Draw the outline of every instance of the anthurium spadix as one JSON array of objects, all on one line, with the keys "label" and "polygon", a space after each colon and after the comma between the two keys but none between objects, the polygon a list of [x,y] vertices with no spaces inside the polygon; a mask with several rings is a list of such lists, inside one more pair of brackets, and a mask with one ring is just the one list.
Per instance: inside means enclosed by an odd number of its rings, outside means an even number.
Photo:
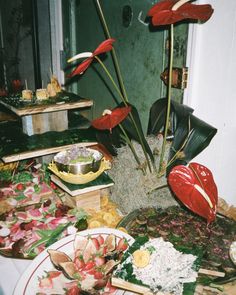
[{"label": "anthurium spadix", "polygon": [[77,59],[86,58],[82,63],[77,66],[75,70],[71,73],[70,73],[69,77],[71,77],[82,74],[90,65],[93,61],[93,60],[97,55],[105,53],[112,50],[115,39],[111,39],[111,38],[102,42],[94,51],[95,52],[84,52],[76,55],[69,59],[68,62],[71,62],[77,60]]},{"label": "anthurium spadix", "polygon": [[172,190],[178,199],[188,208],[195,213],[201,216],[206,219],[208,223],[213,222],[216,216],[218,198],[218,194],[217,187],[214,181],[213,176],[210,170],[206,167],[198,163],[190,163],[188,166],[180,165],[174,167],[169,174],[168,178],[168,182]]},{"label": "anthurium spadix", "polygon": [[77,54],[66,61],[69,63],[79,59],[92,57],[93,53],[91,52],[85,52]]}]

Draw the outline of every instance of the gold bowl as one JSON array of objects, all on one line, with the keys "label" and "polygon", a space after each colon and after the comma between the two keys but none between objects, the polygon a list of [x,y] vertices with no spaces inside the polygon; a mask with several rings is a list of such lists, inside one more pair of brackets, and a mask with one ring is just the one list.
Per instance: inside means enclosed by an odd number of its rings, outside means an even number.
[{"label": "gold bowl", "polygon": [[74,174],[63,171],[59,171],[55,163],[54,162],[50,163],[48,168],[57,176],[64,181],[73,184],[85,184],[94,180],[99,176],[106,170],[110,169],[111,167],[111,163],[103,158],[101,161],[101,164],[99,170],[95,172],[91,172],[91,171],[85,174]]}]

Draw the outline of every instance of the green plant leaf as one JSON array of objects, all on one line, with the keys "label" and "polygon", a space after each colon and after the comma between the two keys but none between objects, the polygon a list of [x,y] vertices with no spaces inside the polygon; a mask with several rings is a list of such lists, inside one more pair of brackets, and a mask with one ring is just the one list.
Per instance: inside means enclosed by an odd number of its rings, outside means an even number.
[{"label": "green plant leaf", "polygon": [[[153,104],[150,110],[148,128],[147,134],[153,134],[155,135],[164,130],[164,127],[167,109],[167,99],[165,98],[161,98],[163,99],[159,99],[155,102]],[[180,121],[194,111],[193,110],[193,109],[187,106],[174,101],[171,101],[170,120],[171,132],[173,135]]]},{"label": "green plant leaf", "polygon": [[170,163],[167,168],[167,174],[174,166],[182,164],[185,165],[207,147],[216,133],[217,129],[203,121],[191,114],[189,116],[184,118],[179,124],[174,135],[174,139],[170,150],[168,163]]},{"label": "green plant leaf", "polygon": [[116,156],[117,154],[117,148],[118,148],[125,144],[124,141],[121,136],[121,131],[118,125],[117,127],[113,128],[111,133],[110,130],[96,130],[95,129],[97,142],[98,142],[104,145],[111,155]]}]

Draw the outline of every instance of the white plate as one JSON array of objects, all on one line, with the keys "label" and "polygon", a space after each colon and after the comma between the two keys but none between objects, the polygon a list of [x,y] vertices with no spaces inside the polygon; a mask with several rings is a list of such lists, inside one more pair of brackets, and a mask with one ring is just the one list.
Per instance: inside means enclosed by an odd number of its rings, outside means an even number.
[{"label": "white plate", "polygon": [[[23,274],[19,280],[16,286],[13,295],[35,295],[38,288],[38,278],[45,275],[45,271],[49,271],[54,269],[54,268],[50,260],[49,255],[46,249],[38,255],[32,262]],[[99,228],[87,230],[77,233],[78,235],[87,236],[97,236],[100,234],[106,236],[112,233],[119,238],[126,238],[129,244],[133,244],[134,240],[131,236],[121,231],[115,229],[107,228]],[[69,255],[69,256],[73,254],[73,244],[75,235],[70,235],[60,240],[47,248],[62,251]],[[123,290],[121,293],[118,291],[114,294],[124,294]]]}]

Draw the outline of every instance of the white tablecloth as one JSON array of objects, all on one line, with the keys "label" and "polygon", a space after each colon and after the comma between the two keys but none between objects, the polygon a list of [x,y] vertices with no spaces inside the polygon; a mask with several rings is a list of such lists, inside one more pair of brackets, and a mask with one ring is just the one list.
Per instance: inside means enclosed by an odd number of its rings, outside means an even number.
[{"label": "white tablecloth", "polygon": [[33,260],[13,259],[7,258],[0,256],[0,295],[12,295],[15,287],[19,278],[24,271],[31,262]]}]

